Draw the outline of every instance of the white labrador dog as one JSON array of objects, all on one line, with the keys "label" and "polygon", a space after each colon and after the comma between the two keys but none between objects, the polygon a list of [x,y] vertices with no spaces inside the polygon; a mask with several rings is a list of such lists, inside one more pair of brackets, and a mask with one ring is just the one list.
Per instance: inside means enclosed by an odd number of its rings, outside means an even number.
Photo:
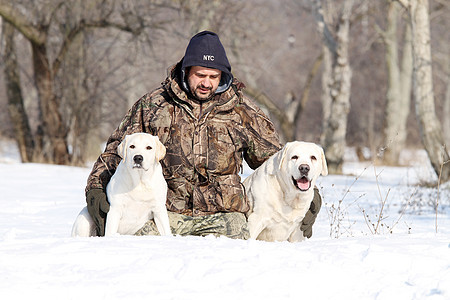
[{"label": "white labrador dog", "polygon": [[[110,204],[110,209],[107,215],[105,231],[105,236],[110,236],[118,234],[135,234],[149,219],[153,218],[161,235],[170,235],[171,233],[166,207],[167,185],[163,175],[160,160],[164,158],[166,149],[156,136],[144,133],[135,133],[126,136],[117,149],[118,154],[123,158],[119,164],[106,189],[108,200]],[[72,236],[92,236],[95,229],[95,225],[85,206],[78,216],[73,226]]]},{"label": "white labrador dog", "polygon": [[244,184],[251,208],[248,214],[248,224],[251,238],[266,241],[283,241],[298,242],[304,240],[303,233],[300,229],[301,223],[313,200],[315,183],[319,175],[327,176],[328,170],[323,149],[319,146],[313,143],[295,141],[288,143],[259,167],[248,177],[244,180]]}]

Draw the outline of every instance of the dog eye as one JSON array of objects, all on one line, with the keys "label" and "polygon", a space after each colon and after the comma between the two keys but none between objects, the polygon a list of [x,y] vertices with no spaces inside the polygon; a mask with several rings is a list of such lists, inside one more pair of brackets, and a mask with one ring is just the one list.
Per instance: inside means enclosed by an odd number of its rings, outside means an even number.
[{"label": "dog eye", "polygon": [[299,156],[295,155],[291,157],[292,160],[296,160],[299,158],[297,157]]},{"label": "dog eye", "polygon": [[151,146],[147,146],[146,149],[148,150],[152,150],[152,147]]},{"label": "dog eye", "polygon": [[315,161],[316,160],[318,159],[314,156],[311,156],[311,160]]},{"label": "dog eye", "polygon": [[134,149],[135,147],[135,145],[130,145],[129,147],[130,149]]}]

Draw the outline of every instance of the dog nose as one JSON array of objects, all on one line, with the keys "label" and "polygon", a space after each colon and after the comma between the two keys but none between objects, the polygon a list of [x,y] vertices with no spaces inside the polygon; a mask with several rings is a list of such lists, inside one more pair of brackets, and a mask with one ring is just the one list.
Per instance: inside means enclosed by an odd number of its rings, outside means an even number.
[{"label": "dog nose", "polygon": [[306,164],[302,164],[298,167],[300,172],[303,175],[307,175],[310,170],[310,166]]},{"label": "dog nose", "polygon": [[134,162],[137,164],[141,164],[143,160],[143,156],[141,155],[135,155],[133,158]]}]

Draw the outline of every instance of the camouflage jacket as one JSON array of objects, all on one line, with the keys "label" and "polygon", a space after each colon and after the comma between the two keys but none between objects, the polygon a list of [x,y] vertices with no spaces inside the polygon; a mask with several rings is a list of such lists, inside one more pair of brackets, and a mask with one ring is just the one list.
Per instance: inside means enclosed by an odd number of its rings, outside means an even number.
[{"label": "camouflage jacket", "polygon": [[248,212],[249,206],[239,174],[244,158],[251,168],[256,168],[280,148],[279,140],[273,124],[253,102],[243,96],[242,92],[243,84],[236,80],[228,90],[215,96],[209,101],[200,103],[189,99],[187,95],[180,87],[177,75],[179,64],[172,68],[168,77],[159,88],[145,95],[134,104],[118,127],[109,138],[105,149],[94,165],[87,182],[86,192],[94,187],[106,190],[106,186],[121,159],[115,150],[125,135],[137,132],[146,132],[158,136],[166,148],[166,157],[161,161],[165,178],[168,185],[167,207],[169,211],[196,216],[208,215],[219,212]]}]

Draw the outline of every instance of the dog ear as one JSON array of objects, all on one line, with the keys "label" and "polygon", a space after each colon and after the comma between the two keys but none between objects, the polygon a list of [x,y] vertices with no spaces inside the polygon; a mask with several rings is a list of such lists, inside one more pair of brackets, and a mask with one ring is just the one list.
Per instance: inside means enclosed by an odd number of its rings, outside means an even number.
[{"label": "dog ear", "polygon": [[125,159],[126,153],[126,149],[127,139],[128,135],[127,135],[118,146],[117,149],[117,153],[124,161]]},{"label": "dog ear", "polygon": [[166,148],[159,140],[157,136],[156,139],[156,159],[159,161],[163,159],[165,157],[166,153]]},{"label": "dog ear", "polygon": [[269,159],[266,166],[268,174],[273,175],[275,175],[281,168],[285,158],[286,154],[288,148],[290,143],[287,143],[281,150],[276,153],[271,157]]},{"label": "dog ear", "polygon": [[328,175],[328,169],[326,160],[323,148],[320,147],[321,156],[322,164],[322,168],[321,175],[324,176]]}]

